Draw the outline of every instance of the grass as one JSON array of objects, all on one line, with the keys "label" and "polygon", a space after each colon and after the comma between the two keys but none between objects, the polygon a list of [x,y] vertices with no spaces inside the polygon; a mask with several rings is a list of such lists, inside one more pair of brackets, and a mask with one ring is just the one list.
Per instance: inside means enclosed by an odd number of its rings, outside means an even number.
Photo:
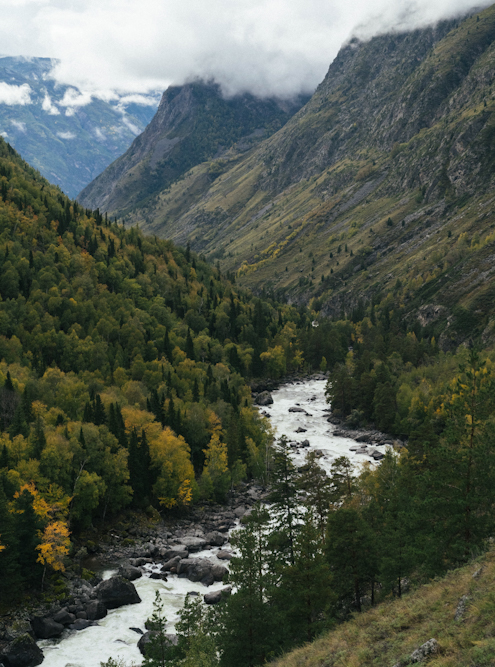
[{"label": "grass", "polygon": [[[428,667],[481,667],[495,664],[495,552],[493,548],[484,555],[462,568],[449,572],[444,578],[435,580],[406,595],[401,599],[388,601],[359,615],[313,642],[281,657],[272,663],[272,667],[392,667],[400,661],[405,665],[413,651],[432,638],[438,640],[440,651],[428,660]],[[459,621],[454,619],[460,599],[464,594],[469,597],[464,615]]]}]

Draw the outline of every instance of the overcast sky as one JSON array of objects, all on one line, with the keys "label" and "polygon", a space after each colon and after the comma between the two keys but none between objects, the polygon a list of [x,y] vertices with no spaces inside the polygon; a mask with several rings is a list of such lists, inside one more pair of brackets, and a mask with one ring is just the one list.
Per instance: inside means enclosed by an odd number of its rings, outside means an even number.
[{"label": "overcast sky", "polygon": [[256,94],[288,96],[295,93],[312,91],[322,79],[341,45],[355,33],[364,38],[387,30],[417,27],[492,3],[466,0],[105,0],[0,0],[0,52],[5,55],[43,56],[61,59],[55,75],[63,83],[75,85],[86,91],[144,92],[182,83],[194,77],[215,78],[227,94],[248,90]]}]

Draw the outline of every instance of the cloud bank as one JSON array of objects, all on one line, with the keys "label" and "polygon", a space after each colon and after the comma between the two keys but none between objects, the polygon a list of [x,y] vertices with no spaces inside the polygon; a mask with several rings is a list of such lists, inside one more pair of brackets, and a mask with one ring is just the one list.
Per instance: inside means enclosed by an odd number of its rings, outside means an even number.
[{"label": "cloud bank", "polygon": [[[53,73],[59,82],[102,97],[111,96],[113,91],[139,93],[160,89],[198,77],[218,80],[226,94],[249,91],[255,94],[287,96],[313,90],[322,79],[341,45],[353,35],[365,38],[391,30],[404,30],[423,26],[491,3],[468,0],[356,0],[351,3],[346,0],[234,0],[87,0],[0,0],[3,11],[0,32],[2,51],[10,55],[45,56],[60,59]],[[67,109],[84,103],[84,98],[66,99]],[[0,99],[7,93],[0,87]]]},{"label": "cloud bank", "polygon": [[0,103],[6,104],[10,106],[15,105],[24,105],[31,104],[31,87],[27,84],[17,85],[9,84],[5,82],[0,82]]}]

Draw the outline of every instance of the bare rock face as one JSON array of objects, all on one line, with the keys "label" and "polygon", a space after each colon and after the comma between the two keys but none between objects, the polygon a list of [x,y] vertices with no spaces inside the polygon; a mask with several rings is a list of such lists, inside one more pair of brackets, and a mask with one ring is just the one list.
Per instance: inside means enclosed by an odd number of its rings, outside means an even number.
[{"label": "bare rock face", "polygon": [[138,594],[133,584],[129,581],[120,576],[115,576],[100,583],[96,588],[97,598],[101,600],[107,609],[112,609],[129,604],[141,603],[141,599]]}]

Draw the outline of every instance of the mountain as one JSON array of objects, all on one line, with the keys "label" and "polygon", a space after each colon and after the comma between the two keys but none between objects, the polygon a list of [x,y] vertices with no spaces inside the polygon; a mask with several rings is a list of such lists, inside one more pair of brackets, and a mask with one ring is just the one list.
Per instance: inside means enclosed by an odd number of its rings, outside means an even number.
[{"label": "mountain", "polygon": [[224,99],[218,84],[197,81],[187,84],[168,88],[163,95],[156,115],[148,127],[133,143],[123,156],[118,159],[80,193],[77,199],[82,205],[107,211],[118,211],[121,216],[133,211],[153,209],[158,195],[179,179],[193,167],[208,160],[203,189],[223,171],[223,157],[230,150],[232,154],[239,156],[281,127],[302,105],[308,98],[298,97],[293,100],[259,99],[248,93]]},{"label": "mountain", "polygon": [[0,62],[0,133],[21,153],[23,157],[51,182],[60,186],[63,191],[73,197],[113,161],[126,150],[136,136],[142,132],[153,116],[158,105],[157,94],[143,95],[114,95],[114,99],[107,100],[86,94],[74,87],[58,84],[50,75],[56,60],[45,58],[1,57]]},{"label": "mountain", "polygon": [[[207,163],[198,165],[144,206],[127,213],[125,221],[192,247],[220,261],[223,268],[237,271],[239,282],[255,289],[265,288],[296,303],[311,302],[315,309],[331,315],[349,314],[361,304],[379,303],[389,292],[424,324],[435,323],[444,334],[444,345],[456,345],[469,334],[468,321],[477,335],[491,336],[491,313],[495,311],[492,252],[493,203],[495,103],[492,88],[495,53],[495,6],[476,14],[411,32],[382,35],[363,43],[354,39],[342,48],[311,100],[276,133],[243,155],[226,153],[220,164],[222,173],[212,181]],[[110,206],[112,213],[126,213]]]}]

